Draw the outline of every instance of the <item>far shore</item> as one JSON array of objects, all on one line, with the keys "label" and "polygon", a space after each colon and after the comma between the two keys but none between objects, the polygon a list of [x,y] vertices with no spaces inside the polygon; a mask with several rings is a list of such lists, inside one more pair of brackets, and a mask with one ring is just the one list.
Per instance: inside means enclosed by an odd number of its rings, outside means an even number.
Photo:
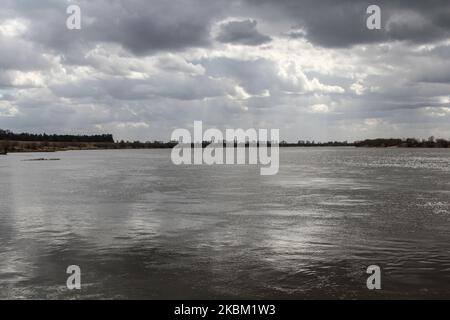
[{"label": "far shore", "polygon": [[[170,149],[176,146],[178,142],[160,142],[156,141],[152,142],[87,142],[61,142],[39,141],[10,141],[0,140],[0,155],[5,155],[8,153],[47,153],[63,151],[86,150],[118,150],[141,149]],[[298,147],[354,147],[377,148],[449,148],[450,144],[446,140],[428,141],[419,142],[412,144],[405,140],[381,139],[376,139],[352,143],[342,142],[333,142],[321,143],[309,142],[289,143],[283,142],[279,143],[279,147],[289,147],[293,148]],[[212,142],[203,142],[202,147],[208,146]],[[248,143],[244,147],[249,147]],[[223,147],[227,146],[224,142]],[[235,142],[234,147],[238,146]],[[268,146],[271,146],[269,141]],[[255,146],[259,145],[257,142]]]},{"label": "far shore", "polygon": [[[158,141],[157,140],[144,142],[136,141],[116,141],[112,134],[82,135],[41,134],[21,133],[15,133],[9,130],[0,129],[0,155],[5,155],[9,153],[50,152],[77,150],[106,150],[129,149],[169,149],[184,143],[173,140],[168,142]],[[450,140],[448,140],[431,136],[427,139],[405,138],[387,138],[367,139],[353,142],[343,141],[336,141],[320,142],[305,140],[299,140],[295,143],[287,142],[283,140],[278,143],[279,147],[361,147],[384,148],[450,148]],[[262,144],[270,147],[273,142],[267,141],[257,141],[245,139],[246,143],[237,143],[237,136],[234,141],[227,141],[222,140],[214,141],[204,141],[200,144],[204,148],[212,144],[217,147],[234,145],[232,146],[258,147]],[[188,142],[187,145],[194,147],[194,144]]]},{"label": "far shore", "polygon": [[0,141],[0,155],[4,155],[8,153],[42,153],[63,151],[86,150],[105,150],[128,149],[164,149],[171,148],[176,144],[170,143],[162,143],[158,142],[146,143],[139,143],[135,142],[129,143],[121,142],[117,143],[99,142],[61,142],[39,141]]}]

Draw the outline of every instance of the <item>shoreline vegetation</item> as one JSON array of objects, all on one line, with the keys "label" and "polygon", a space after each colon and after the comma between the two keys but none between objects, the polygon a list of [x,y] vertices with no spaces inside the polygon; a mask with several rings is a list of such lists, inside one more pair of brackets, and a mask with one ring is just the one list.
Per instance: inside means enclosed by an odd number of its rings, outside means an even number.
[{"label": "shoreline vegetation", "polygon": [[[0,130],[0,155],[5,155],[11,152],[50,152],[74,150],[94,150],[117,149],[170,149],[178,145],[177,141],[164,142],[160,141],[147,142],[133,141],[114,141],[113,135],[109,134],[97,135],[58,135],[36,134],[23,133],[17,134],[7,130]],[[305,141],[301,140],[296,143],[289,143],[283,140],[279,144],[280,147],[364,147],[385,148],[389,147],[408,148],[450,148],[450,140],[442,139],[431,138],[421,140],[413,138],[401,139],[386,139],[382,138],[376,139],[369,139],[353,142],[342,141],[344,142],[335,141],[325,142]],[[238,145],[242,146],[259,146],[259,142],[247,143]],[[201,147],[205,147],[214,142],[204,141]],[[226,142],[222,142],[223,146],[226,146]],[[238,144],[234,141],[235,148]],[[266,145],[271,146],[270,141]]]}]

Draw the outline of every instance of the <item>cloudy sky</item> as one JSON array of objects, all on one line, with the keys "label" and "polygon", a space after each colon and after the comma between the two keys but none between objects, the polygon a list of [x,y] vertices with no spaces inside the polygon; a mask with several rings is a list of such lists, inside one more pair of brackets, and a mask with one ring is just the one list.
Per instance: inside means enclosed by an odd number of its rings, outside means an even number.
[{"label": "cloudy sky", "polygon": [[[202,120],[206,127],[229,128],[279,128],[282,139],[293,141],[300,139],[321,140],[354,140],[377,137],[450,137],[450,0],[417,1],[409,0],[360,1],[340,0],[81,0],[0,0],[0,128],[16,131],[59,133],[113,133],[116,139],[168,140],[173,129],[192,127],[194,120]],[[371,3],[381,6],[382,30],[368,30],[366,26],[366,9]],[[82,16],[82,30],[66,29],[67,7],[71,4],[79,4]]]}]

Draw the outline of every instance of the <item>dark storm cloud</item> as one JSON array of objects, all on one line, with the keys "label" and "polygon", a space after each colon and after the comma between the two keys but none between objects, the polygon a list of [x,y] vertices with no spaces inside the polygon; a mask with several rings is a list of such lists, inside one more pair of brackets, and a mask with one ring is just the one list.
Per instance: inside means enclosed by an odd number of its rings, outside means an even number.
[{"label": "dark storm cloud", "polygon": [[144,1],[140,0],[115,1],[101,0],[94,1],[82,0],[75,2],[80,6],[82,13],[82,29],[76,32],[68,33],[64,26],[67,18],[66,9],[68,4],[62,1],[46,0],[37,1],[23,0],[14,1],[6,0],[15,16],[23,16],[30,19],[31,26],[26,37],[31,41],[43,44],[52,49],[61,51],[70,55],[73,50],[80,51],[84,47],[100,42],[116,42],[136,55],[143,55],[161,51],[177,51],[193,47],[207,47],[210,43],[210,30],[212,23],[223,15],[228,3],[219,1],[185,0],[173,0],[169,1],[161,0]]},{"label": "dark storm cloud", "polygon": [[[347,47],[353,45],[388,41],[403,40],[415,43],[427,43],[448,38],[450,34],[450,2],[446,0],[432,0],[428,1],[416,0],[383,0],[365,1],[343,0],[325,0],[321,1],[307,0],[246,0],[248,4],[270,20],[270,12],[278,11],[294,26],[301,26],[306,32],[305,37],[314,43],[326,47]],[[382,29],[374,31],[366,29],[366,20],[368,16],[366,12],[367,7],[373,4],[380,6],[382,19]],[[302,33],[291,32],[294,38],[301,37]]]},{"label": "dark storm cloud", "polygon": [[212,20],[222,12],[222,8],[218,2],[196,0],[186,1],[182,0],[168,1],[133,1],[124,1],[111,8],[106,8],[106,12],[102,14],[102,8],[98,6],[92,6],[92,14],[100,15],[89,28],[93,33],[92,38],[98,41],[110,41],[122,44],[126,48],[139,55],[165,50],[176,51],[191,47],[199,47],[208,46],[210,41],[210,31]]},{"label": "dark storm cloud", "polygon": [[[213,24],[231,14],[236,14],[242,11],[266,20],[276,19],[291,24],[291,27],[301,27],[302,32],[291,31],[289,34],[294,38],[304,36],[312,42],[325,47],[346,47],[356,44],[360,44],[399,40],[417,43],[427,43],[447,38],[450,34],[450,2],[446,0],[417,1],[403,0],[382,0],[366,1],[344,0],[246,0],[242,2],[228,1],[180,0],[165,1],[161,0],[144,1],[140,0],[118,1],[101,0],[93,1],[82,0],[78,1],[83,13],[83,28],[80,32],[68,34],[62,26],[67,18],[65,11],[66,3],[55,0],[6,0],[8,11],[30,18],[31,26],[28,35],[29,40],[44,44],[51,48],[64,51],[68,55],[96,42],[111,42],[118,43],[137,55],[145,55],[160,51],[177,51],[193,47],[208,47],[211,43],[210,31]],[[270,36],[259,33],[255,19],[241,20],[221,24],[217,40],[223,42],[256,45],[271,41]],[[382,14],[382,30],[373,31],[366,28],[366,8],[372,4],[380,5]]]},{"label": "dark storm cloud", "polygon": [[234,43],[246,45],[255,46],[263,44],[271,41],[271,38],[261,33],[257,29],[257,21],[249,19],[241,21],[232,21],[224,23],[220,26],[220,31],[216,39],[221,42],[226,43]]}]

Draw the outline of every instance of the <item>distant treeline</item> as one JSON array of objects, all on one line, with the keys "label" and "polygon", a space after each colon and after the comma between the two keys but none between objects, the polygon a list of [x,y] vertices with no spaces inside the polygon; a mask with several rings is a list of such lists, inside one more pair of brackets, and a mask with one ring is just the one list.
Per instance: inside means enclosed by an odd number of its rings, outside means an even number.
[{"label": "distant treeline", "polygon": [[[95,135],[61,135],[35,134],[23,133],[17,134],[10,131],[0,129],[0,154],[5,154],[8,152],[50,152],[68,150],[121,149],[142,149],[165,148],[174,148],[179,143],[176,141],[165,142],[161,141],[150,141],[146,142],[134,141],[126,141],[114,142],[113,135],[109,134]],[[289,143],[283,140],[279,144],[280,147],[349,147],[353,146],[360,147],[389,147],[424,148],[450,148],[450,140],[440,139],[436,139],[432,136],[431,138],[419,140],[414,138],[400,139],[396,138],[386,139],[381,138],[377,139],[369,139],[354,142],[340,141],[319,142],[300,140],[296,143]],[[212,143],[227,146],[226,142],[215,143],[211,141],[203,141],[202,146],[205,147]],[[247,143],[238,145],[253,146],[259,146],[262,142]],[[271,142],[269,141],[263,144],[271,147]],[[236,148],[238,142],[233,142]],[[194,143],[190,145],[194,148]]]},{"label": "distant treeline", "polygon": [[422,148],[450,148],[450,140],[440,139],[436,139],[432,136],[426,140],[425,139],[419,140],[414,138],[400,139],[367,139],[362,141],[358,141],[353,144],[357,147],[389,147]]},{"label": "distant treeline", "polygon": [[113,135],[109,134],[95,135],[58,135],[54,134],[50,135],[44,134],[14,133],[8,130],[4,130],[0,129],[0,140],[17,141],[31,141],[54,142],[75,142],[92,143],[96,142],[109,143],[114,143]]},{"label": "distant treeline", "polygon": [[283,141],[279,144],[282,146],[299,146],[306,147],[321,146],[325,147],[338,146],[354,146],[354,144],[346,141],[334,141],[322,142],[308,141],[300,140],[295,144],[291,144],[284,141]]},{"label": "distant treeline", "polygon": [[161,148],[159,149],[171,148],[175,147],[178,143],[173,141],[172,142],[168,142],[158,141],[156,140],[152,142],[150,141],[145,142],[135,141],[132,142],[128,141],[122,141],[115,143],[114,148],[115,149],[144,149]]}]

